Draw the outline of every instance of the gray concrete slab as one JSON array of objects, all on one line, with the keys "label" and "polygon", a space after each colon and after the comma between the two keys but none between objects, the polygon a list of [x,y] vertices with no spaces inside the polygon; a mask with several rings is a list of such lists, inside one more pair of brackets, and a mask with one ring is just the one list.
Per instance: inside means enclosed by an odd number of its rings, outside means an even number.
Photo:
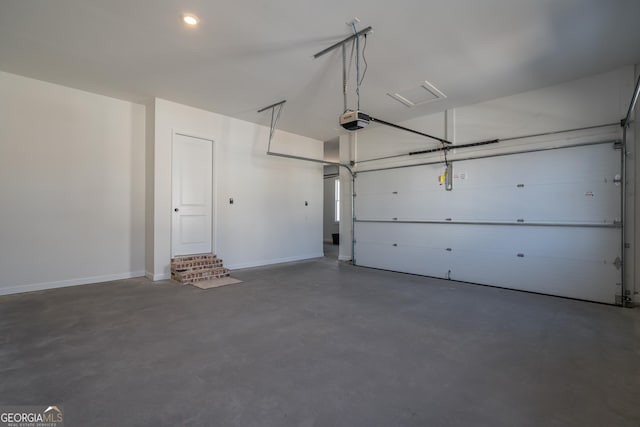
[{"label": "gray concrete slab", "polygon": [[327,258],[309,261],[233,272],[243,283],[208,290],[162,282],[135,279],[0,297],[0,404],[63,404],[67,426],[504,426],[640,426],[640,311],[546,296],[353,267]]}]

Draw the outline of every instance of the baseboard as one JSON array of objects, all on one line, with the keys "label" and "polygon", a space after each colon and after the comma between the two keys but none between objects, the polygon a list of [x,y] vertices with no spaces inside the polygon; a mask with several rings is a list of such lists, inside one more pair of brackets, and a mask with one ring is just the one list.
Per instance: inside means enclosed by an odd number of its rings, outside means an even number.
[{"label": "baseboard", "polygon": [[108,275],[79,278],[67,280],[29,284],[0,288],[0,295],[7,295],[45,290],[66,287],[82,285],[105,282],[116,280],[127,279],[137,277],[145,277],[145,271],[135,271],[137,272],[132,272]]},{"label": "baseboard", "polygon": [[352,259],[352,257],[350,256],[342,256],[341,254],[338,258],[339,261],[351,261]]},{"label": "baseboard", "polygon": [[167,280],[171,278],[171,277],[170,273],[160,274],[154,274],[150,272],[146,272],[145,277],[153,281]]},{"label": "baseboard", "polygon": [[299,256],[281,258],[264,260],[254,261],[245,263],[241,263],[226,265],[225,262],[225,267],[231,270],[235,270],[240,269],[256,267],[289,262],[299,261],[317,258],[321,258],[324,256],[323,252],[316,253]]}]

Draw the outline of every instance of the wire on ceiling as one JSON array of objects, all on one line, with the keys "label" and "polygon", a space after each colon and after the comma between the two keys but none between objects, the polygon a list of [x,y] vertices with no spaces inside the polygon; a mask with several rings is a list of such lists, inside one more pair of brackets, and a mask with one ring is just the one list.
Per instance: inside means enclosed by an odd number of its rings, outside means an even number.
[{"label": "wire on ceiling", "polygon": [[[354,21],[351,23],[355,37],[351,45],[351,52],[349,56],[349,65],[346,74],[346,79],[344,83],[343,91],[346,95],[349,77],[350,76],[353,63],[354,54],[355,52],[356,64],[356,86],[357,110],[360,111],[360,87],[366,74],[368,67],[368,63],[365,55],[367,43],[367,33],[359,34]],[[365,66],[363,71],[360,75],[360,58],[361,56]],[[360,49],[360,37],[364,37],[364,44],[361,52]],[[345,104],[345,112],[348,111]],[[343,60],[344,62],[344,55]]]},{"label": "wire on ceiling", "polygon": [[360,111],[360,66],[359,68],[360,62],[360,38],[357,34],[357,30],[355,24],[355,19],[352,23],[353,31],[356,36],[354,42],[356,49],[356,88],[357,106],[357,110]]},{"label": "wire on ceiling", "polygon": [[346,63],[345,65],[346,59],[344,55],[344,46],[343,49],[343,74],[344,72],[343,81],[343,93],[345,97],[344,104],[344,112],[350,111],[347,105],[347,101],[346,96],[348,91],[348,87],[349,77],[351,73],[355,49],[355,39],[351,46],[351,51],[349,55],[349,65],[345,72]]},{"label": "wire on ceiling", "polygon": [[364,79],[365,76],[368,68],[368,65],[365,54],[367,45],[367,35],[365,32],[364,37],[364,45],[362,51],[362,58],[365,65],[365,67],[361,78],[359,84],[361,84]]}]

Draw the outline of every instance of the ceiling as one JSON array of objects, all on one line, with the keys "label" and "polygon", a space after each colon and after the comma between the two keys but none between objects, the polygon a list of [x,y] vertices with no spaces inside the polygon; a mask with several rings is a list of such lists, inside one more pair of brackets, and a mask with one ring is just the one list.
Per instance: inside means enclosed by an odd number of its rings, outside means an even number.
[{"label": "ceiling", "polygon": [[[287,99],[278,128],[325,141],[343,133],[336,124],[342,109],[342,66],[340,49],[315,60],[312,55],[349,35],[353,31],[346,23],[358,16],[360,29],[372,25],[373,33],[368,37],[366,52],[368,67],[361,89],[361,110],[387,121],[401,121],[434,112],[534,89],[640,62],[640,0],[402,0],[395,2],[324,0],[246,0],[215,2],[208,0],[46,0],[12,1],[0,1],[0,70],[137,102],[158,97],[257,123],[269,124],[269,113],[257,113],[258,108]],[[386,94],[416,87],[427,80],[448,98],[409,108]],[[183,12],[193,12],[202,20],[197,30],[185,28],[179,20]],[[356,107],[354,92],[349,93],[349,107]]]}]

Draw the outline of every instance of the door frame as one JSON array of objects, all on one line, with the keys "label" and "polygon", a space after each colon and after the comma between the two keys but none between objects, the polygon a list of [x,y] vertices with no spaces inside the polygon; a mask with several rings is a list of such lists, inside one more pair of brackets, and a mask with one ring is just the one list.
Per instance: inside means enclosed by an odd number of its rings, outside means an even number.
[{"label": "door frame", "polygon": [[[173,189],[173,153],[175,141],[177,135],[208,141],[211,143],[212,151],[212,180],[211,187],[212,191],[211,204],[211,222],[211,247],[212,253],[217,254],[218,247],[217,246],[217,226],[218,222],[217,201],[216,195],[217,193],[216,182],[217,184],[216,149],[217,145],[213,137],[182,129],[173,128],[171,139],[171,166],[169,171],[170,183],[170,188]],[[173,248],[173,222],[170,216],[170,228],[169,232],[170,250],[170,258],[172,258]],[[173,191],[171,191],[171,201],[169,215],[172,216],[173,204]]]}]

